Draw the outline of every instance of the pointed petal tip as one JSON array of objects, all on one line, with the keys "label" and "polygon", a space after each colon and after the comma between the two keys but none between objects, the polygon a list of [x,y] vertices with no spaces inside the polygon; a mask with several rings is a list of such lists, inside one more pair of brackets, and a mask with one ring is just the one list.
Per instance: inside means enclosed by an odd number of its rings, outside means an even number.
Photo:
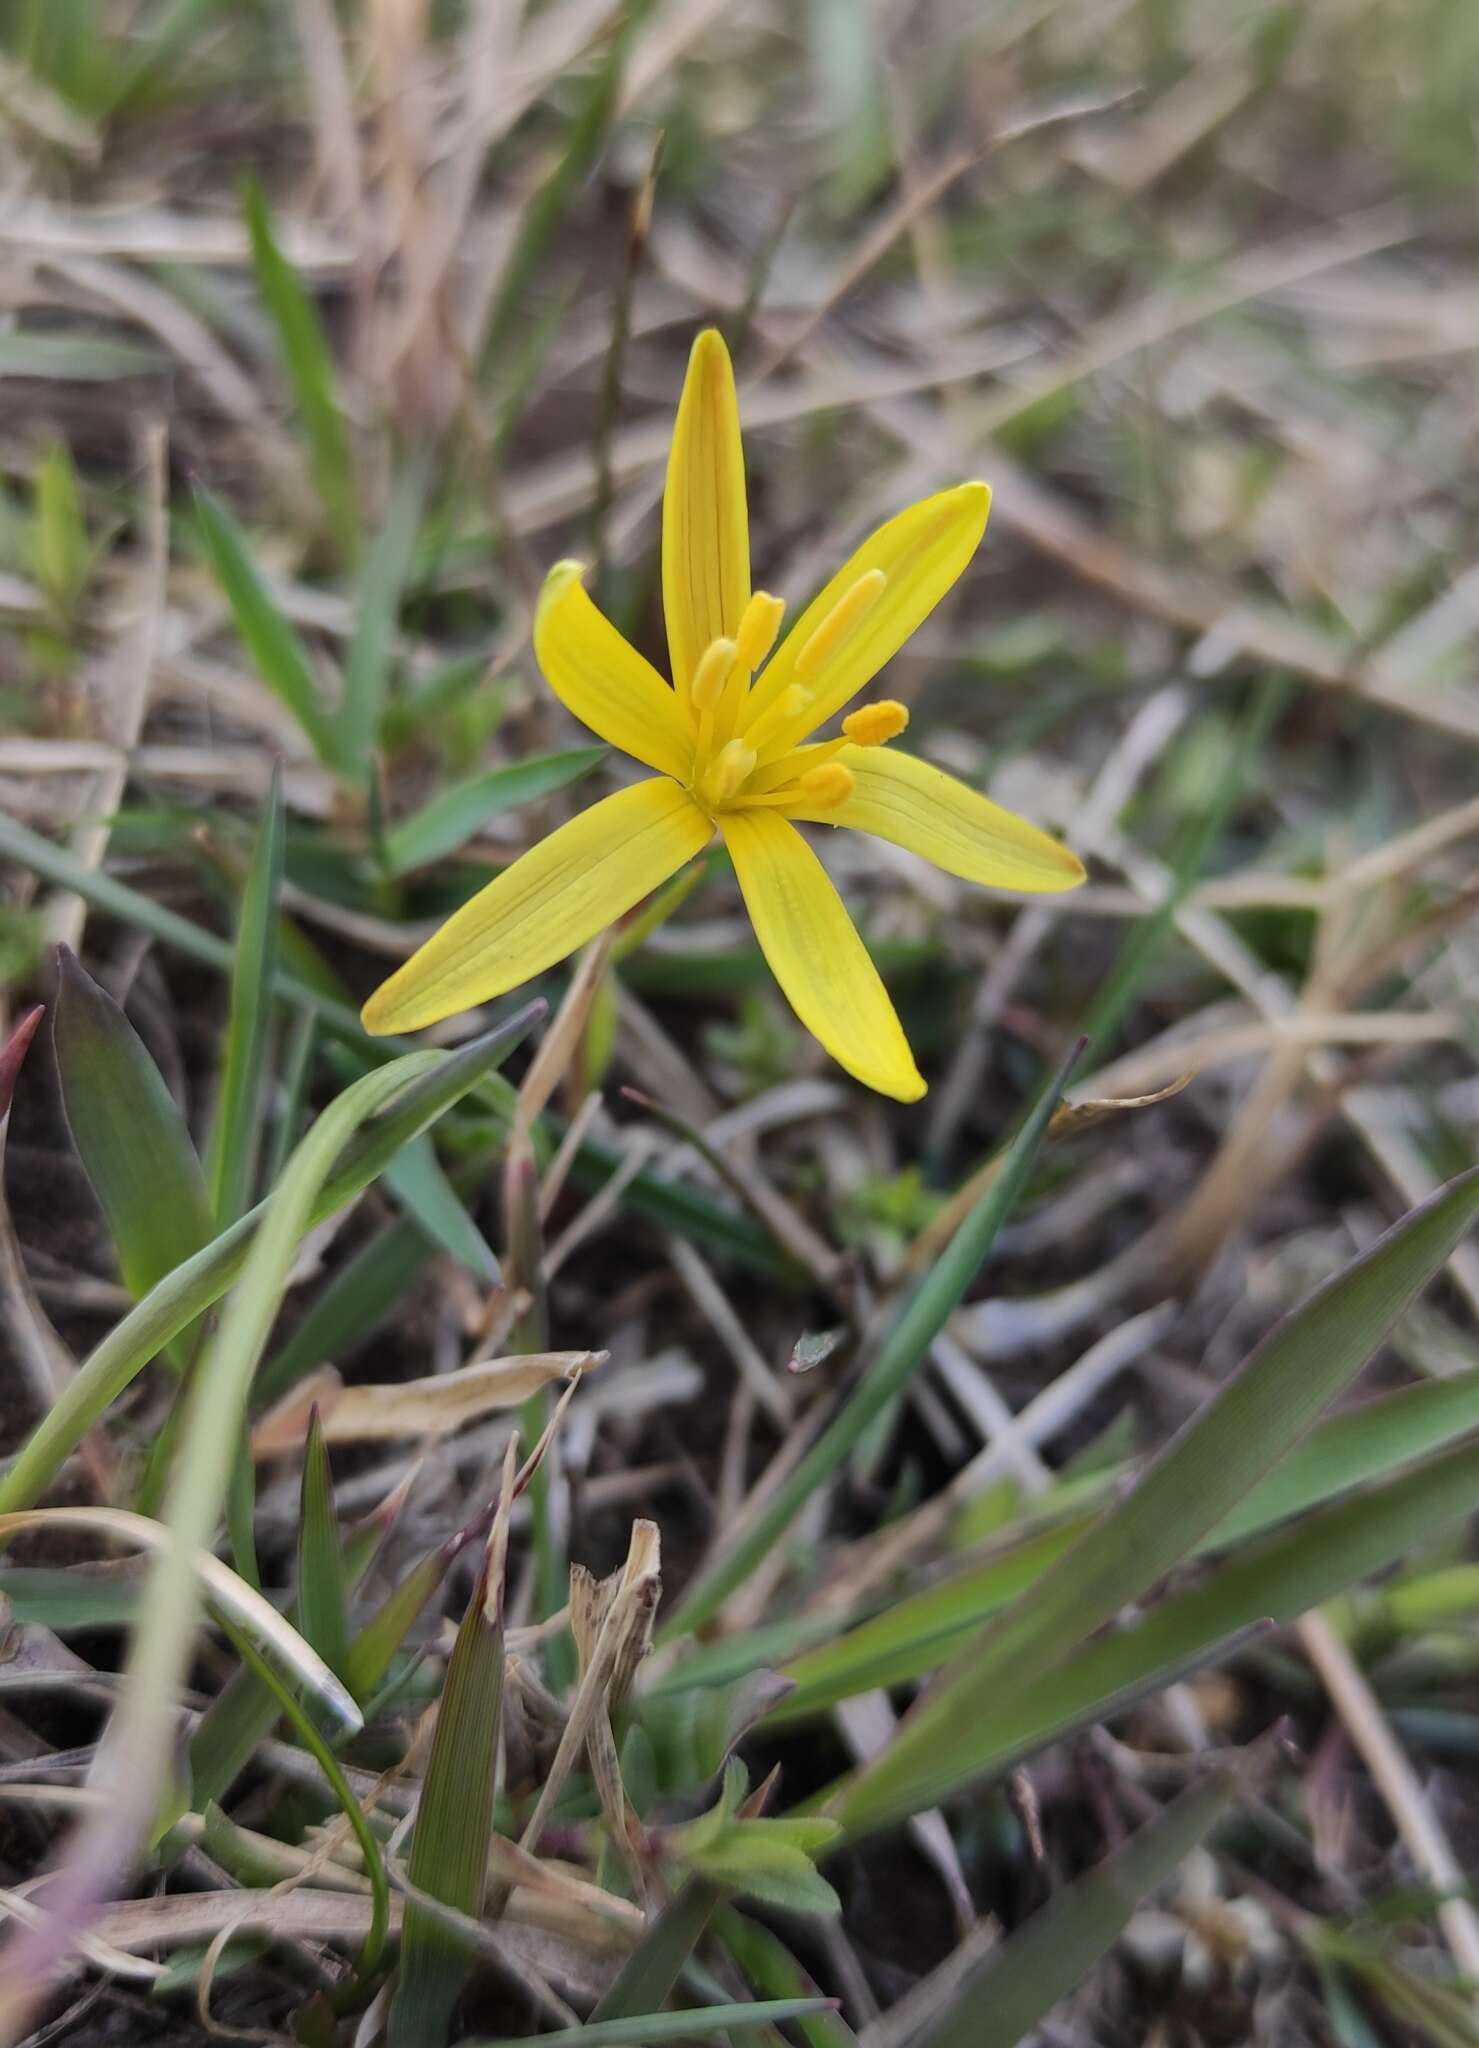
[{"label": "pointed petal tip", "polygon": [[44,1006],[36,1005],[22,1017],[0,1050],[0,1119],[7,1115],[11,1107],[15,1089],[28,1049],[44,1014]]},{"label": "pointed petal tip", "polygon": [[958,499],[963,513],[968,512],[973,519],[979,520],[980,529],[983,533],[989,516],[993,495],[990,485],[981,479],[966,481],[957,487]]},{"label": "pointed petal tip", "polygon": [[706,368],[722,366],[728,368],[731,364],[730,353],[721,331],[713,325],[703,328],[696,337],[692,346],[690,361],[694,365]]},{"label": "pointed petal tip", "polygon": [[395,977],[391,977],[367,999],[360,1012],[360,1022],[369,1035],[378,1037],[394,1034],[403,1027],[396,1015],[397,1006],[393,995],[389,994]]}]

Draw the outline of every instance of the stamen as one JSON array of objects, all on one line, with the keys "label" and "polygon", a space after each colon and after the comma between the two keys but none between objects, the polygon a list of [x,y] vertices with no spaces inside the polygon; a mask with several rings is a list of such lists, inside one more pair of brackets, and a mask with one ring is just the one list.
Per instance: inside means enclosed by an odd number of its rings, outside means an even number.
[{"label": "stamen", "polygon": [[801,776],[798,787],[801,798],[810,807],[829,810],[840,806],[852,794],[855,787],[855,776],[842,762],[833,761],[811,768]]},{"label": "stamen", "polygon": [[740,664],[752,673],[760,667],[773,648],[785,610],[784,600],[763,591],[755,591],[746,605],[737,629],[736,646]]},{"label": "stamen", "polygon": [[746,743],[758,751],[780,727],[803,712],[810,701],[810,693],[799,685],[793,685],[787,687],[768,711],[761,715],[745,734]]},{"label": "stamen", "polygon": [[736,642],[722,635],[711,642],[700,659],[690,685],[691,702],[700,712],[711,711],[718,702],[735,658]]},{"label": "stamen", "polygon": [[833,759],[851,745],[844,737],[799,748],[789,747],[775,753],[768,759],[761,759],[752,778],[749,794],[774,792],[794,784],[803,773]]},{"label": "stamen", "polygon": [[730,740],[718,754],[707,780],[708,795],[715,804],[723,804],[735,795],[755,766],[755,753],[742,740]]},{"label": "stamen", "polygon": [[810,635],[796,656],[794,670],[797,678],[813,678],[853,633],[881,596],[887,582],[886,572],[876,568],[861,575],[834,605]]},{"label": "stamen", "polygon": [[843,720],[842,729],[847,738],[855,744],[866,747],[882,745],[899,736],[909,725],[909,713],[905,706],[894,700],[882,700],[859,708]]}]

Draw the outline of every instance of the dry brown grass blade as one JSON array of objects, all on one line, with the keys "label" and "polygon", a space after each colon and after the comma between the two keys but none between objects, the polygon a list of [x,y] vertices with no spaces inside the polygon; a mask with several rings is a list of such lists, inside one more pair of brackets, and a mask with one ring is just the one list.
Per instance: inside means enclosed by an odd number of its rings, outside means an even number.
[{"label": "dry brown grass blade", "polygon": [[262,1460],[296,1451],[304,1441],[312,1409],[316,1404],[328,1443],[373,1442],[447,1435],[489,1414],[514,1407],[556,1380],[576,1381],[605,1362],[606,1352],[563,1351],[526,1354],[487,1360],[423,1379],[396,1383],[343,1385],[331,1368],[322,1368],[260,1419],[251,1435],[252,1456]]},{"label": "dry brown grass blade", "polygon": [[[603,1698],[599,1699],[589,1719],[586,1738],[587,1756],[611,1842],[625,1865],[636,1899],[646,1902],[650,1880],[643,1854],[643,1830],[625,1792],[611,1721],[612,1712],[629,1690],[639,1662],[650,1650],[654,1609],[638,1610],[636,1624],[618,1648]],[[569,1620],[577,1657],[577,1686],[584,1682],[599,1647],[601,1633],[624,1580],[620,1570],[599,1581],[579,1563],[570,1572]]]},{"label": "dry brown grass blade", "polygon": [[613,1684],[621,1673],[628,1676],[645,1651],[661,1589],[659,1532],[656,1523],[639,1519],[633,1524],[628,1555],[606,1603],[599,1633],[571,1704],[567,1723],[537,1802],[519,1845],[533,1855],[558,1794],[585,1747],[596,1716],[608,1714]]}]

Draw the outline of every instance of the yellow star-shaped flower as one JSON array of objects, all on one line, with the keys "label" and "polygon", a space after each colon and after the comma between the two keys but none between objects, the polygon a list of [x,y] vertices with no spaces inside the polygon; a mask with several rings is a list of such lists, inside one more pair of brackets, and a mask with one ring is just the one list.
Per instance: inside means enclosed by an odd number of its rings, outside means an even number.
[{"label": "yellow star-shaped flower", "polygon": [[734,375],[723,339],[707,330],[692,350],[669,459],[663,508],[662,573],[672,686],[603,618],[582,586],[580,564],[562,561],[550,572],[538,608],[533,644],[544,675],[569,711],[598,735],[657,773],[597,803],[531,849],[463,907],[369,998],[362,1019],[371,1033],[409,1032],[504,993],[561,960],[665,881],[721,832],[763,952],[800,1020],[845,1069],[876,1091],[909,1102],[926,1090],[890,998],[837,892],[793,821],[843,825],[892,841],[969,881],[1035,893],[1071,889],[1084,878],[1078,857],[1049,836],[925,762],[885,747],[909,722],[903,705],[874,701],[844,717],[837,737],[813,741],[895,654],[960,576],[982,539],[991,498],[986,484],[971,481],[921,501],[884,524],[813,600],[777,647],[784,602],[751,586],[746,491]]}]

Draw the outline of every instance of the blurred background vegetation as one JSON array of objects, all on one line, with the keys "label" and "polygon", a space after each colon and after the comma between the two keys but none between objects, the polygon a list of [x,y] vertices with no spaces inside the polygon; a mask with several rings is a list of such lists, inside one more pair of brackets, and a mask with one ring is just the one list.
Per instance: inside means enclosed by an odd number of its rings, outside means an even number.
[{"label": "blurred background vegetation", "polygon": [[[0,1969],[3,2038],[200,2043],[215,2025],[308,2042],[683,2038],[922,2048],[988,2043],[1479,2042],[1479,1573],[1466,1520],[1479,1484],[1476,1003],[1479,8],[1444,0],[7,0],[0,23],[0,996],[14,1040],[0,1071],[3,1448],[0,1878],[13,1894],[58,1861],[99,1948],[32,2010],[65,1934],[16,1906]],[[573,553],[620,627],[662,664],[656,500],[688,344],[709,323],[731,342],[746,426],[756,581],[799,603],[873,524],[925,492],[980,474],[996,494],[979,562],[887,673],[917,750],[1073,843],[1091,879],[1047,905],[990,897],[858,836],[816,834],[892,990],[931,1091],[907,1111],[855,1089],[799,1030],[773,987],[718,853],[583,963],[412,1048],[364,1038],[357,1005],[449,908],[623,772],[540,684],[528,639],[543,572]],[[97,1743],[124,1671],[118,1754],[138,1766],[134,1814]],[[192,1635],[190,1544],[218,1553]],[[20,1068],[31,1001],[52,1019]]]}]

